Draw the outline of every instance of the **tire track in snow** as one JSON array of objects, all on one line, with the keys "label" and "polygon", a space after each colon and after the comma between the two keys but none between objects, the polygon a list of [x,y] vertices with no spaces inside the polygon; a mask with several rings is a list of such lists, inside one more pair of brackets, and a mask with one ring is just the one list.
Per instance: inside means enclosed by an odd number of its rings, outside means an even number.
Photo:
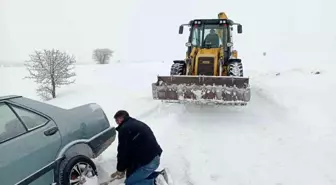
[{"label": "tire track in snow", "polygon": [[[235,142],[231,139],[237,139],[237,143],[243,144],[247,142],[251,139],[257,143],[268,137],[269,132],[262,129],[268,122],[274,124],[286,118],[287,109],[275,100],[271,91],[265,90],[263,84],[259,84],[252,87],[252,97],[250,103],[246,106],[238,106],[234,107],[214,105],[204,105],[165,103],[160,102],[153,108],[141,114],[141,118],[155,123],[156,131],[163,142],[164,154],[163,160],[172,161],[177,164],[167,164],[168,168],[176,170],[174,173],[174,180],[179,184],[193,185],[205,183],[212,184],[217,184],[219,179],[225,180],[225,182],[247,182],[244,179],[240,180],[236,167],[231,166],[231,170],[226,166],[232,163],[230,160],[221,160],[222,156],[220,149],[212,143],[216,141],[222,141],[221,145],[231,148],[233,151],[226,151],[225,156],[240,158],[246,152],[246,148],[239,146],[234,146]],[[245,161],[247,169],[254,169],[253,165],[258,165],[259,163]],[[260,156],[259,152],[251,150],[248,153],[255,156]],[[255,150],[262,150],[262,147],[254,144]],[[226,172],[221,171],[221,166],[225,166]],[[208,167],[211,169],[207,171],[203,170]],[[254,130],[260,134],[253,134]]]},{"label": "tire track in snow", "polygon": [[149,109],[141,113],[136,116],[137,119],[145,119],[147,117],[151,116],[160,106],[160,104],[158,104]]},{"label": "tire track in snow", "polygon": [[[175,182],[181,185],[197,185],[206,182],[209,184],[216,184],[219,179],[225,179],[225,182],[239,181],[243,182],[246,180],[236,180],[236,171],[235,167],[230,171],[222,172],[218,166],[223,166],[232,164],[228,160],[221,161],[221,153],[218,148],[213,145],[213,141],[224,141],[223,145],[233,149],[233,151],[227,151],[225,155],[233,157],[239,153],[244,153],[245,149],[238,146],[236,147],[232,146],[232,139],[237,138],[239,143],[244,143],[249,141],[245,137],[255,139],[265,138],[268,133],[264,133],[260,136],[251,136],[251,130],[261,130],[257,128],[266,122],[275,122],[284,119],[287,109],[275,100],[271,91],[264,89],[268,87],[261,84],[256,84],[251,88],[252,94],[251,101],[245,106],[237,106],[235,107],[215,105],[202,105],[186,104],[166,103],[149,98],[151,97],[139,98],[152,107],[137,114],[136,118],[141,119],[150,124],[156,123],[152,126],[163,146],[164,154],[162,161],[167,161],[165,166],[174,170],[173,175]],[[253,162],[246,165],[248,168],[252,168],[248,165],[254,165]],[[210,171],[203,171],[209,166]],[[259,155],[252,151],[251,155]],[[244,132],[249,135],[244,137]],[[240,133],[234,133],[241,129]],[[174,160],[174,164],[170,163]]]},{"label": "tire track in snow", "polygon": [[192,180],[190,170],[190,162],[184,157],[186,156],[182,156],[184,167],[184,173],[183,177],[185,178],[183,178],[186,184],[189,185],[194,185],[194,182]]},{"label": "tire track in snow", "polygon": [[288,113],[288,109],[284,106],[279,103],[279,100],[274,99],[277,98],[275,94],[272,94],[268,89],[267,91],[267,87],[263,87],[259,85],[256,85],[251,88],[252,94],[251,101],[248,107],[249,110],[254,112],[257,114],[262,114],[266,117],[272,117],[281,120],[286,117]]},{"label": "tire track in snow", "polygon": [[142,112],[137,114],[136,118],[140,119],[144,119],[157,115],[161,113],[161,111],[165,111],[165,110],[169,109],[170,106],[172,106],[172,104],[168,104],[162,103],[163,102],[156,100],[154,100],[150,99],[152,100],[147,100],[148,105],[149,104],[154,103],[156,104],[152,106],[152,107]]}]

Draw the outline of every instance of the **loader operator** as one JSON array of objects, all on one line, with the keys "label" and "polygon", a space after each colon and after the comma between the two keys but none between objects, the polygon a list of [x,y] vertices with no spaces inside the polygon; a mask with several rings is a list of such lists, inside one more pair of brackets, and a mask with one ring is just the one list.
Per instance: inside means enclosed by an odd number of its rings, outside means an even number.
[{"label": "loader operator", "polygon": [[211,29],[209,34],[208,34],[204,40],[204,46],[210,45],[212,48],[216,48],[219,47],[219,37],[216,33],[214,29]]},{"label": "loader operator", "polygon": [[149,176],[157,172],[154,171],[159,167],[160,163],[160,157],[163,151],[157,141],[152,131],[149,126],[144,123],[129,116],[128,112],[124,110],[119,110],[114,116],[115,120],[118,125],[116,129],[118,132],[117,165],[117,170],[115,173],[111,174],[111,178],[115,178],[119,179],[123,178],[126,172],[125,185],[141,184],[144,185],[154,185],[155,178],[150,178]]}]

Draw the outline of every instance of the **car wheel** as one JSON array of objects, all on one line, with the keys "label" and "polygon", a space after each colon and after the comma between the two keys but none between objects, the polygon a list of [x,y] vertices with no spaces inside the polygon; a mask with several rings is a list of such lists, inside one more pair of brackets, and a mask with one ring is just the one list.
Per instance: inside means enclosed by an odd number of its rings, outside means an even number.
[{"label": "car wheel", "polygon": [[61,164],[59,170],[59,184],[62,185],[81,185],[85,183],[85,179],[97,176],[97,171],[96,167],[94,163],[91,159],[87,157],[82,155],[78,155],[73,157],[69,159],[65,159]]}]

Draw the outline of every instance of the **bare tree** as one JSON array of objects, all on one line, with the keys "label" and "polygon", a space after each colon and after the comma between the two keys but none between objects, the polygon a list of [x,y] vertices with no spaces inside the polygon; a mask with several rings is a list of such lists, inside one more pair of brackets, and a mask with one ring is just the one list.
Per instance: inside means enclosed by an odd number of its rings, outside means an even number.
[{"label": "bare tree", "polygon": [[56,98],[56,88],[57,88],[63,85],[67,85],[76,82],[72,77],[76,76],[74,71],[76,61],[74,56],[71,56],[64,52],[60,52],[59,50],[53,49],[51,50],[35,51],[35,53],[30,56],[30,60],[24,62],[30,75],[24,78],[34,79],[36,83],[40,84],[37,90],[38,95],[45,99]]},{"label": "bare tree", "polygon": [[113,51],[109,49],[105,48],[106,49],[95,49],[93,52],[93,60],[94,60],[99,64],[105,64],[109,63],[109,61],[112,56],[114,52],[115,51]]}]

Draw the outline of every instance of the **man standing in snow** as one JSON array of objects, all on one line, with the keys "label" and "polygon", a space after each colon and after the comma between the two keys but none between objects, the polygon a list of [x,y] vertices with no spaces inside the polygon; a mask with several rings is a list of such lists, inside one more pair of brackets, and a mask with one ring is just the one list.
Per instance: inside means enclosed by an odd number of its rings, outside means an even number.
[{"label": "man standing in snow", "polygon": [[118,125],[116,129],[118,132],[118,142],[117,167],[117,171],[110,176],[113,178],[123,178],[126,172],[125,185],[131,185],[140,183],[143,185],[154,185],[154,178],[150,178],[150,177],[160,165],[160,157],[162,153],[162,150],[149,126],[144,123],[129,116],[128,112],[123,110],[119,110],[114,116],[115,121]]}]

